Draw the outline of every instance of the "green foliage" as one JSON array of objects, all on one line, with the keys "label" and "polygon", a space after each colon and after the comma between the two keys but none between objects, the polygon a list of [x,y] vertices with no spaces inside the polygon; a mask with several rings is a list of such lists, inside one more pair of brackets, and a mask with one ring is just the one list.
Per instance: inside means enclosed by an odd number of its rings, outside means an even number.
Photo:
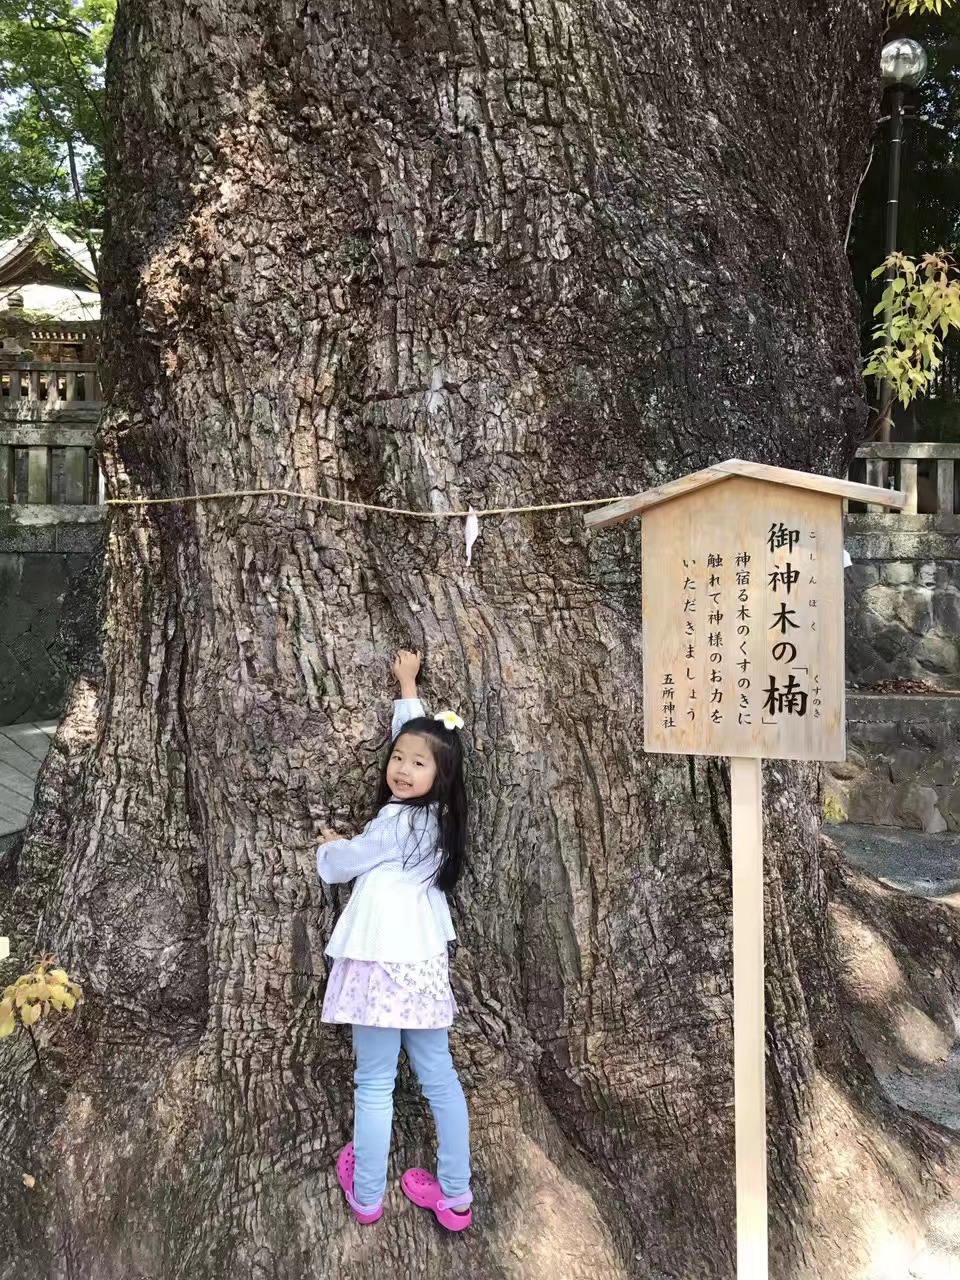
[{"label": "green foliage", "polygon": [[12,1035],[18,1027],[25,1028],[29,1034],[37,1060],[40,1065],[39,1053],[32,1028],[38,1022],[52,1013],[69,1014],[83,998],[82,989],[63,969],[54,967],[57,961],[51,956],[43,956],[34,971],[23,974],[5,988],[0,1003],[0,1039]]},{"label": "green foliage", "polygon": [[116,0],[0,0],[0,235],[10,235],[36,216],[57,220],[72,234],[95,246],[95,230],[102,224],[103,188],[103,157],[106,133],[103,80],[106,51],[112,31]]},{"label": "green foliage", "polygon": [[830,793],[826,798],[824,804],[823,816],[826,823],[836,825],[846,822],[846,815],[838,797]]},{"label": "green foliage", "polygon": [[914,15],[920,13],[933,13],[940,15],[944,6],[949,6],[953,0],[888,0],[888,4],[894,16]]},{"label": "green foliage", "polygon": [[[906,94],[897,249],[916,258],[931,247],[944,246],[960,258],[960,9],[960,4],[944,2],[941,15],[929,10],[897,18],[892,16],[887,39],[906,34],[920,41],[930,56],[930,70],[921,87]],[[861,335],[864,354],[874,347],[872,311],[881,294],[882,282],[871,275],[887,249],[885,226],[889,156],[889,99],[880,104],[872,159],[858,193],[848,249],[854,282],[861,300]],[[922,440],[953,440],[960,427],[960,333],[951,330],[943,341],[942,364],[930,394],[914,398],[906,410],[897,405],[896,419],[900,431]]]},{"label": "green foliage", "polygon": [[928,389],[942,360],[942,341],[952,331],[960,330],[960,275],[952,258],[943,252],[924,255],[919,264],[907,255],[897,253],[890,256],[873,273],[874,279],[888,272],[892,275],[874,312],[875,317],[883,312],[884,320],[873,331],[875,345],[865,364],[864,376],[872,376],[890,382],[896,399],[905,406]]}]

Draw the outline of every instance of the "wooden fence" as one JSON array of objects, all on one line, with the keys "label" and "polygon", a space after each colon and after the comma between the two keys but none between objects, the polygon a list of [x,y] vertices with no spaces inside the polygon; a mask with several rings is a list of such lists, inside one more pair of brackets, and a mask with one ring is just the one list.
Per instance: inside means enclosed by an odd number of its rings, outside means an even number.
[{"label": "wooden fence", "polygon": [[[23,362],[12,368],[0,368],[0,503],[47,505],[95,505],[103,501],[102,480],[92,454],[96,425],[103,405],[95,363],[63,363]],[[960,512],[960,444],[896,443],[863,445],[858,451],[849,478],[906,490],[908,501],[903,515],[925,514],[955,518]],[[885,513],[886,521],[900,520],[900,513]]]},{"label": "wooden fence", "polygon": [[102,481],[92,453],[96,426],[103,404],[95,363],[22,362],[11,368],[0,368],[0,503],[39,505],[96,505],[102,501]]},{"label": "wooden fence", "polygon": [[16,402],[23,400],[41,403],[50,407],[69,404],[101,407],[102,397],[95,363],[64,363],[26,362],[9,369],[0,369],[0,400],[3,410],[9,411]]},{"label": "wooden fence", "polygon": [[[903,515],[925,514],[941,517],[952,517],[960,513],[960,493],[957,488],[960,477],[960,444],[892,442],[863,445],[857,452],[857,464],[851,469],[850,478],[863,480],[867,483],[897,488],[907,493],[907,503]],[[886,519],[895,521],[900,518],[900,513],[886,513]],[[871,513],[880,514],[881,508],[870,506]]]}]

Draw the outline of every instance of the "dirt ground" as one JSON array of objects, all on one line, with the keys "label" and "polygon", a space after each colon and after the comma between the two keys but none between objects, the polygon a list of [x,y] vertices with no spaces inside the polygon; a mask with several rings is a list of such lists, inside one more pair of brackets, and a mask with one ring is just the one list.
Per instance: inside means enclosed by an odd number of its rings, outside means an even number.
[{"label": "dirt ground", "polygon": [[[960,835],[933,835],[897,829],[843,824],[824,828],[840,856],[839,887],[832,910],[839,937],[851,1025],[887,1096],[900,1107],[960,1136],[960,913]],[[909,1257],[890,1258],[871,1280],[960,1280],[960,1182],[954,1196],[941,1202],[928,1219],[926,1241]]]}]

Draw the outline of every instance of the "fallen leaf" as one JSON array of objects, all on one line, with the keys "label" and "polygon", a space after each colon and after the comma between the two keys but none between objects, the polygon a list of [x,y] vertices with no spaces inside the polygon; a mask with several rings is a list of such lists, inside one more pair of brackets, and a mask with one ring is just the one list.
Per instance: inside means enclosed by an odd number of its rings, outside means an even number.
[{"label": "fallen leaf", "polygon": [[31,1175],[27,1173],[24,1173],[22,1178],[24,1186],[32,1190],[36,1184],[36,1179]]}]

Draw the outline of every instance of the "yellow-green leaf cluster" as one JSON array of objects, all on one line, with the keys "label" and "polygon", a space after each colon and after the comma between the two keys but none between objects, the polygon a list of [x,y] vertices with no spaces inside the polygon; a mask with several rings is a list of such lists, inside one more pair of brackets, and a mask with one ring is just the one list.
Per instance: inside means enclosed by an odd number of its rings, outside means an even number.
[{"label": "yellow-green leaf cluster", "polygon": [[5,988],[0,1003],[0,1039],[9,1036],[15,1030],[18,1017],[24,1026],[30,1027],[52,1011],[63,1013],[71,1012],[83,998],[81,988],[63,969],[54,967],[55,962],[52,958],[42,960],[35,969],[21,976]]},{"label": "yellow-green leaf cluster", "polygon": [[888,4],[894,17],[924,13],[932,13],[941,14],[944,4],[949,8],[953,0],[888,0]]},{"label": "yellow-green leaf cluster", "polygon": [[890,277],[874,313],[885,318],[873,331],[875,347],[865,363],[864,374],[890,382],[895,399],[905,406],[917,395],[928,391],[941,362],[942,340],[952,329],[960,329],[960,273],[950,255],[940,252],[925,255],[917,262],[907,255],[896,253],[889,256],[873,273],[873,279],[888,273]]}]

